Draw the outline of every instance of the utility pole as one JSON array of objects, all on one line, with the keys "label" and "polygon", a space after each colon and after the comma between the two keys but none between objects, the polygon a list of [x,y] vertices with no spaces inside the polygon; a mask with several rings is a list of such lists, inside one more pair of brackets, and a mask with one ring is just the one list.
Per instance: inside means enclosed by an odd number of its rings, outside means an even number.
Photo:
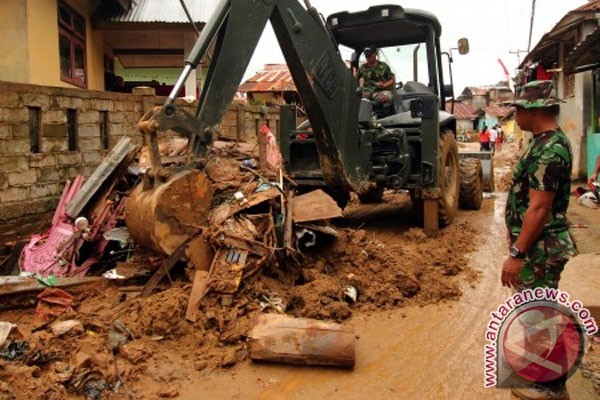
[{"label": "utility pole", "polygon": [[512,54],[516,54],[517,56],[518,61],[518,65],[522,64],[521,63],[520,54],[525,53],[527,54],[529,52],[525,50],[521,50],[517,49],[518,50],[509,50],[509,53]]},{"label": "utility pole", "polygon": [[535,14],[535,10],[536,0],[532,0],[532,6],[530,24],[529,35],[527,51],[529,53],[531,49],[532,32],[534,21]]}]

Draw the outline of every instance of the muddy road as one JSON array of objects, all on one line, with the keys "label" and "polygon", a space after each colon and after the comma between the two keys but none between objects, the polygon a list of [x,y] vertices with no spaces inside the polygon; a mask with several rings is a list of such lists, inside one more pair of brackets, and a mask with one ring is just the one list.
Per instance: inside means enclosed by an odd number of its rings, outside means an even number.
[{"label": "muddy road", "polygon": [[[180,391],[181,399],[314,399],[318,398],[341,399],[509,399],[509,393],[505,390],[483,388],[483,361],[484,333],[490,312],[512,293],[499,285],[499,266],[505,255],[503,215],[505,194],[496,194],[493,198],[485,200],[482,210],[475,212],[460,212],[456,222],[468,221],[480,228],[480,235],[474,238],[480,245],[469,257],[470,266],[480,274],[477,282],[465,282],[462,287],[463,295],[459,300],[418,307],[406,307],[390,311],[356,315],[348,323],[354,326],[357,336],[357,364],[353,371],[322,368],[243,363],[230,370],[217,370],[197,378],[189,376],[189,383]],[[344,225],[363,228],[372,236],[385,243],[393,243],[396,236],[405,233],[415,222],[401,200],[389,199],[387,203],[371,205],[357,205],[349,209]],[[571,399],[593,399],[597,398],[589,380],[583,378],[577,373],[568,382]],[[389,224],[394,219],[398,224]]]}]

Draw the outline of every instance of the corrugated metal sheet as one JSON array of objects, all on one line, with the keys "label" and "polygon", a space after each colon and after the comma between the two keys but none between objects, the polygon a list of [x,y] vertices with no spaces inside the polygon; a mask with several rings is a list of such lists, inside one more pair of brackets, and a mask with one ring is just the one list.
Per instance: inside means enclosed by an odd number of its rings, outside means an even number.
[{"label": "corrugated metal sheet", "polygon": [[[148,23],[188,23],[189,21],[179,0],[133,0],[130,8],[126,11],[122,11],[115,8],[102,16],[102,19],[109,22],[125,22]],[[217,4],[217,0],[184,0],[194,22],[206,22],[214,10]]]},{"label": "corrugated metal sheet", "polygon": [[500,119],[504,119],[508,117],[515,111],[515,107],[508,107],[493,105],[492,105],[485,108],[484,111],[488,114],[492,116]]},{"label": "corrugated metal sheet", "polygon": [[571,73],[576,72],[580,72],[596,68],[600,65],[600,28],[597,28],[578,44],[566,58],[565,65],[566,70]]},{"label": "corrugated metal sheet", "polygon": [[[474,107],[465,103],[455,102],[454,105],[454,110],[453,114],[457,120],[475,120],[478,116],[478,110]],[[451,113],[452,107],[451,102],[446,102],[446,111]]]},{"label": "corrugated metal sheet", "polygon": [[295,85],[286,64],[267,64],[265,68],[247,80],[239,87],[239,91],[244,92],[271,92],[292,91],[296,91]]}]

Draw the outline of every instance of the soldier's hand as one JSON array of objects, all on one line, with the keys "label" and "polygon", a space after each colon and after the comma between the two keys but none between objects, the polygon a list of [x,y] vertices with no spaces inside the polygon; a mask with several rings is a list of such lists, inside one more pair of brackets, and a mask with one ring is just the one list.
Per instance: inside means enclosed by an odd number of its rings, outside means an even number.
[{"label": "soldier's hand", "polygon": [[521,270],[523,266],[523,260],[510,257],[508,257],[503,264],[501,276],[501,281],[503,286],[512,287],[517,287],[521,282],[519,276]]}]

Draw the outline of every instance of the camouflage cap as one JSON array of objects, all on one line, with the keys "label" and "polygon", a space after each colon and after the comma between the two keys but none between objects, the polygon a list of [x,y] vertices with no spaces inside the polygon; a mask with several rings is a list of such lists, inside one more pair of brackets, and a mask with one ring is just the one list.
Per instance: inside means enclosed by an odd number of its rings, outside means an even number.
[{"label": "camouflage cap", "polygon": [[512,105],[525,108],[542,108],[554,106],[564,102],[556,96],[556,92],[552,80],[536,80],[528,83],[522,87],[521,92],[517,95],[515,100],[510,104]]}]

